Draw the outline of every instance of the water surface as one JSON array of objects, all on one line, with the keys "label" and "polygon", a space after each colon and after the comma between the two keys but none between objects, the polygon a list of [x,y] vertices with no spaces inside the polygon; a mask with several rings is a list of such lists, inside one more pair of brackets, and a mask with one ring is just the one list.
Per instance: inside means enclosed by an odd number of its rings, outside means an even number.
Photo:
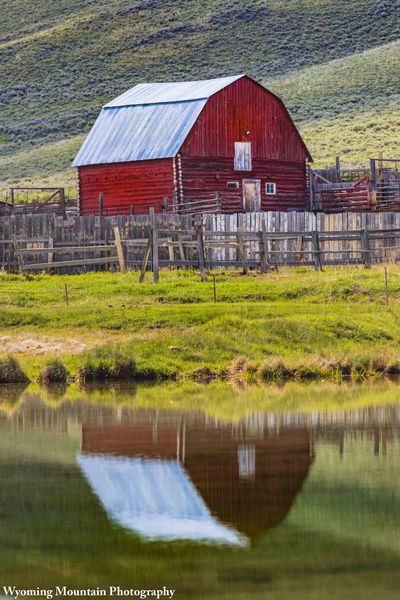
[{"label": "water surface", "polygon": [[[287,406],[292,396],[306,393],[289,387],[282,405],[282,390],[277,391],[277,405],[268,400],[268,409],[254,411],[244,391],[224,389],[224,403],[232,393],[232,410],[217,411],[222,404],[214,387],[202,388],[205,410],[189,401],[174,404],[174,389],[153,390],[148,406],[141,406],[135,389],[98,396],[80,391],[63,397],[63,392],[41,394],[13,388],[1,392],[0,413],[0,585],[14,584],[24,588],[66,586],[77,588],[116,585],[126,588],[151,588],[165,586],[176,589],[175,598],[301,598],[397,598],[400,581],[400,405],[395,400],[398,391],[391,386],[391,403],[382,403],[377,390],[376,405],[370,402],[354,401],[354,392],[345,387],[334,390],[336,400],[342,394],[340,408],[319,410]],[[175,392],[182,399],[182,389]]]}]

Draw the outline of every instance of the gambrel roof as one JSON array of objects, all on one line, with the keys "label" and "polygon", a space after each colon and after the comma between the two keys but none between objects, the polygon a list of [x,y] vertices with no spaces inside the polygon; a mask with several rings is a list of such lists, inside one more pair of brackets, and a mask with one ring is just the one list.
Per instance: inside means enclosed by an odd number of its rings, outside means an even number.
[{"label": "gambrel roof", "polygon": [[73,162],[73,166],[121,162],[174,157],[177,153],[200,114],[209,97],[245,75],[199,81],[139,84],[105,105]]},{"label": "gambrel roof", "polygon": [[[171,158],[177,154],[208,100],[212,96],[238,80],[249,76],[242,75],[199,81],[138,84],[104,106],[73,162],[74,167],[98,164],[104,164],[154,159]],[[262,89],[277,99],[284,109],[298,136],[306,154],[311,160],[311,156],[295,126],[282,100],[264,88]]]}]

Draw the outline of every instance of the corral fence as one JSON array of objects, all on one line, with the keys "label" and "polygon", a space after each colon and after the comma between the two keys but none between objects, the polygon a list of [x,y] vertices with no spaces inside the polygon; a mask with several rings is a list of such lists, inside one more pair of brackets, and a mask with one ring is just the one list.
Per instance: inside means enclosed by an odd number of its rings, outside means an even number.
[{"label": "corral fence", "polygon": [[157,281],[159,268],[199,268],[204,279],[209,269],[217,268],[258,268],[265,272],[280,266],[306,265],[320,270],[325,265],[369,265],[385,262],[398,262],[400,258],[400,212],[327,214],[306,212],[284,213],[280,212],[191,215],[155,215],[152,210],[149,215],[103,217],[91,216],[66,219],[52,215],[18,215],[0,218],[0,266],[4,271],[74,273],[105,269],[138,270],[142,280],[147,271],[152,271]]},{"label": "corral fence", "polygon": [[75,188],[53,187],[28,187],[20,186],[10,188],[0,197],[0,217],[16,215],[34,214],[52,214],[64,217],[64,218],[76,216],[78,211]]},{"label": "corral fence", "polygon": [[388,159],[380,158],[370,158],[370,169],[341,169],[340,160],[336,160],[336,167],[310,171],[310,197],[311,207],[326,213],[335,213],[347,211],[375,211],[380,212],[400,210],[400,159]]},{"label": "corral fence", "polygon": [[[162,198],[158,207],[163,214],[182,215],[216,213],[222,212],[221,194],[218,192],[210,192],[200,193],[194,198],[187,202],[177,201],[176,193],[172,193],[172,203],[168,197]],[[94,211],[100,216],[108,216],[125,215],[136,216],[149,215],[149,208],[147,204],[141,205],[118,205],[106,206],[105,202],[104,193],[100,191],[99,195],[97,209]],[[81,216],[88,216],[93,215],[93,207],[86,209],[81,208],[80,213]]]}]

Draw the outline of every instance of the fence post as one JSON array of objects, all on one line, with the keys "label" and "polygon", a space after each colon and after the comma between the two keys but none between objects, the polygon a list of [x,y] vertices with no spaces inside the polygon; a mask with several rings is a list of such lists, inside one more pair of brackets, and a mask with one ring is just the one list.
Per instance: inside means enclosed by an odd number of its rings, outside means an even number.
[{"label": "fence post", "polygon": [[157,220],[153,206],[149,209],[151,230],[152,250],[152,261],[153,279],[154,283],[159,283],[159,268],[158,237],[158,233]]},{"label": "fence post", "polygon": [[260,252],[261,272],[263,273],[268,272],[271,268],[270,260],[269,258],[268,239],[265,218],[263,218],[261,224],[261,231],[259,235],[260,239]]},{"label": "fence post", "polygon": [[265,254],[263,240],[261,231],[258,232],[259,243],[259,247],[260,265],[260,269],[261,273],[263,273],[267,272],[267,266],[265,260]]},{"label": "fence post", "polygon": [[308,177],[309,199],[309,203],[310,211],[314,211],[315,209],[315,178],[313,170],[308,166],[307,165],[308,171]]},{"label": "fence post", "polygon": [[[246,254],[246,250],[244,245],[243,240],[241,233],[238,229],[236,237],[237,249],[237,262],[241,262],[242,264],[243,272],[244,274],[248,274],[248,267],[245,254]],[[229,237],[228,240],[229,242]]]},{"label": "fence post", "polygon": [[[184,251],[183,240],[183,236],[178,234],[177,238],[178,242],[178,244],[180,259],[182,262],[183,263],[186,261],[185,250]],[[183,265],[182,263],[182,269],[184,266],[184,264]]]},{"label": "fence post", "polygon": [[60,187],[59,192],[60,210],[61,214],[65,220],[67,217],[66,210],[65,193],[65,189]]},{"label": "fence post", "polygon": [[319,271],[322,271],[322,267],[321,252],[319,236],[318,231],[315,229],[312,233],[312,239],[313,257],[315,269]]},{"label": "fence post", "polygon": [[377,181],[376,166],[375,159],[370,159],[370,176],[371,196],[371,200],[372,208],[376,208],[377,198]]},{"label": "fence post", "polygon": [[120,268],[120,272],[126,272],[126,267],[124,255],[123,248],[120,235],[119,227],[115,225],[114,230],[115,245],[117,250],[119,264]]},{"label": "fence post", "polygon": [[340,182],[341,182],[341,171],[340,158],[338,155],[336,158],[336,163],[337,181]]},{"label": "fence post", "polygon": [[[51,265],[53,262],[53,256],[54,258],[53,252],[49,252],[48,255],[48,262],[49,268],[48,266],[48,271],[49,273],[51,269]],[[52,235],[49,235],[48,242],[48,247],[50,250],[54,248],[54,240]]]},{"label": "fence post", "polygon": [[203,230],[201,221],[197,220],[195,225],[197,237],[197,241],[199,258],[199,262],[201,277],[201,281],[207,281],[207,277],[205,261],[204,241],[203,234]]},{"label": "fence post", "polygon": [[13,246],[15,254],[17,258],[19,270],[19,274],[24,272],[24,262],[23,257],[19,249],[17,238],[14,232],[13,239]]},{"label": "fence post", "polygon": [[172,196],[172,208],[174,215],[177,211],[177,195],[175,190],[174,189]]}]

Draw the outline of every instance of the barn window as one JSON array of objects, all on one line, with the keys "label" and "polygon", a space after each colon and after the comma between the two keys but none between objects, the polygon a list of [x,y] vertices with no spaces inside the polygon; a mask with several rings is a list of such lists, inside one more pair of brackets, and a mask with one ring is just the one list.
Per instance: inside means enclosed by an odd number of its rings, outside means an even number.
[{"label": "barn window", "polygon": [[276,183],[275,183],[267,182],[265,188],[266,195],[276,195]]},{"label": "barn window", "polygon": [[242,171],[251,171],[252,167],[251,152],[251,142],[235,142],[234,146],[235,148],[234,169]]},{"label": "barn window", "polygon": [[234,190],[238,190],[239,188],[239,182],[235,181],[228,181],[227,184],[227,189]]},{"label": "barn window", "polygon": [[240,444],[238,447],[238,458],[239,474],[239,478],[254,478],[256,471],[256,461],[255,444]]}]

